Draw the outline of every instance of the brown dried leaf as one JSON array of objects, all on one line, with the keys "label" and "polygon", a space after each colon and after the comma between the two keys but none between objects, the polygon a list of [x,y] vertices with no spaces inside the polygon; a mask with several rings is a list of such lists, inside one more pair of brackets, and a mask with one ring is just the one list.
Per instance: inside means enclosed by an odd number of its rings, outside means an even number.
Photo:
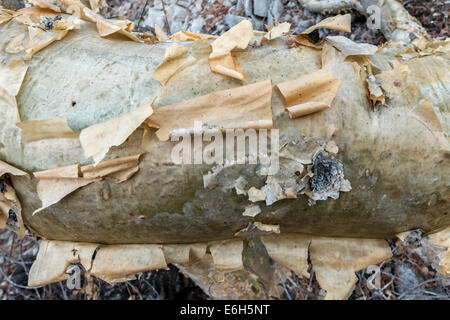
[{"label": "brown dried leaf", "polygon": [[9,21],[12,19],[14,12],[10,10],[5,9],[0,7],[0,25]]},{"label": "brown dried leaf", "polygon": [[145,123],[150,127],[158,127],[159,129],[156,133],[160,141],[168,141],[174,130],[193,133],[194,129],[194,122],[198,121],[202,122],[203,126],[209,129],[246,129],[250,128],[259,129],[271,129],[273,124],[272,119],[271,103],[272,87],[270,79],[253,84],[216,92],[178,103],[162,107],[156,109],[154,113]]},{"label": "brown dried leaf", "polygon": [[244,20],[239,23],[223,34],[211,44],[212,48],[212,52],[209,57],[210,66],[212,71],[240,80],[245,80],[245,76],[240,68],[231,55],[231,51],[237,49],[246,49],[253,36],[253,28],[251,22],[247,20]]},{"label": "brown dried leaf", "polygon": [[[17,197],[15,191],[11,185],[7,182],[3,180],[3,186],[5,189],[0,192],[0,229],[7,227],[18,234],[19,239],[23,238],[25,234],[25,230],[21,212],[22,210],[20,202]],[[15,216],[15,221],[13,220],[11,225],[8,221],[10,215],[11,209]]]},{"label": "brown dried leaf", "polygon": [[189,51],[187,47],[182,46],[178,45],[174,45],[167,48],[165,54],[164,60],[161,65],[160,64],[154,72],[153,78],[159,81],[164,87],[170,79],[177,73],[189,66],[193,64],[197,60],[189,54]]},{"label": "brown dried leaf", "polygon": [[[272,40],[282,36],[283,35],[289,32],[291,25],[290,23],[286,22],[284,22],[268,29],[269,30],[264,36],[264,38],[268,40]],[[269,27],[267,26],[266,26],[267,28]]]},{"label": "brown dried leaf", "polygon": [[104,280],[110,283],[121,282],[131,278],[135,273],[158,269],[164,269],[168,267],[162,249],[162,245],[154,244],[145,244],[131,245],[110,245],[101,247],[98,251],[92,265],[91,274]]},{"label": "brown dried leaf", "polygon": [[12,109],[16,110],[17,120],[20,120],[20,116],[15,97],[19,92],[24,78],[27,71],[28,67],[23,60],[19,60],[14,62],[9,65],[5,65],[0,67],[0,101],[3,101],[3,103],[9,105]]},{"label": "brown dried leaf", "polygon": [[317,43],[312,42],[308,35],[304,34],[299,34],[295,36],[295,42],[298,44],[315,49],[319,50],[322,49],[322,42],[320,41]]},{"label": "brown dried leaf", "polygon": [[198,243],[196,244],[181,244],[163,245],[163,250],[166,262],[168,263],[189,264],[191,260],[197,260],[201,259],[205,256],[207,247],[207,243]]},{"label": "brown dried leaf", "polygon": [[126,20],[118,20],[106,19],[99,15],[94,12],[86,7],[81,10],[83,10],[83,16],[89,21],[96,23],[97,29],[101,37],[105,37],[117,33],[121,34],[127,37],[136,42],[141,42],[141,40],[135,35],[131,33],[135,26],[133,22]]},{"label": "brown dried leaf", "polygon": [[80,169],[81,174],[83,178],[88,179],[106,178],[111,179],[118,183],[125,181],[139,169],[139,159],[141,154],[131,156],[119,158],[102,162],[95,166],[91,165],[82,166]]},{"label": "brown dried leaf", "polygon": [[439,232],[429,235],[429,239],[431,244],[437,246],[447,249],[438,256],[440,261],[438,266],[438,270],[442,275],[446,276],[450,276],[450,227],[447,228]]},{"label": "brown dried leaf", "polygon": [[128,179],[139,170],[139,160],[140,154],[132,156],[125,157],[102,162],[96,166],[91,165],[81,166],[78,164],[37,172],[33,173],[36,178],[40,179],[37,186],[37,192],[42,202],[42,206],[33,212],[33,215],[58,202],[66,196],[76,190],[93,182],[99,181],[103,179],[110,179],[117,183],[120,183]]},{"label": "brown dried leaf", "polygon": [[310,252],[312,265],[318,281],[321,287],[328,292],[324,298],[328,300],[341,299],[347,299],[351,294],[357,281],[355,272],[364,269],[371,265],[377,264],[391,257],[392,255],[390,248],[386,241],[381,239],[358,239],[336,238],[313,237],[310,246]]},{"label": "brown dried leaf", "polygon": [[311,237],[303,234],[282,234],[278,235],[267,235],[260,237],[270,257],[281,265],[290,269],[297,273],[297,275],[307,278],[309,278],[308,267],[308,248],[311,241]]},{"label": "brown dried leaf", "polygon": [[55,41],[60,40],[66,36],[69,30],[49,30],[45,31],[39,28],[29,26],[28,29],[29,37],[29,41],[26,45],[24,49],[26,54],[25,59],[27,60],[31,59],[33,55],[49,45]]},{"label": "brown dried leaf", "polygon": [[136,42],[143,42],[140,38],[130,32],[134,30],[135,25],[133,22],[126,20],[120,20],[106,19],[84,5],[80,1],[72,0],[58,0],[62,3],[72,12],[78,14],[84,20],[92,22],[96,24],[97,30],[101,37],[105,37],[114,34],[119,34],[123,35]]},{"label": "brown dried leaf", "polygon": [[163,29],[160,28],[158,24],[155,24],[155,34],[157,38],[160,42],[166,42],[169,38],[166,33],[165,33]]},{"label": "brown dried leaf", "polygon": [[16,168],[13,166],[5,162],[0,160],[0,177],[5,174],[10,174],[16,176],[29,176],[28,173]]},{"label": "brown dried leaf", "polygon": [[214,263],[217,269],[226,272],[230,272],[243,269],[244,268],[242,258],[243,244],[242,240],[224,240],[214,242],[209,245],[209,249],[213,258]]},{"label": "brown dried leaf", "polygon": [[0,67],[0,86],[6,89],[11,95],[16,96],[19,92],[24,78],[27,71],[28,67],[23,60],[19,60],[12,63],[8,66],[5,65]]},{"label": "brown dried leaf", "polygon": [[94,179],[84,179],[80,178],[72,179],[65,178],[61,179],[56,178],[52,179],[43,179],[38,182],[37,187],[37,192],[42,202],[41,207],[35,210],[32,215],[34,215],[39,212],[57,203],[66,196],[76,190],[98,180]]},{"label": "brown dried leaf", "polygon": [[37,120],[32,120],[16,123],[17,126],[22,129],[22,136],[26,143],[46,139],[75,139],[79,137],[79,132],[75,132],[69,127],[65,118],[53,118],[55,119]]},{"label": "brown dried leaf", "polygon": [[8,110],[9,109],[14,110],[14,111],[16,115],[16,121],[20,121],[20,117],[19,113],[15,96],[13,95],[7,90],[1,86],[0,87],[0,105],[2,105],[2,109],[4,110]]},{"label": "brown dried leaf", "polygon": [[111,147],[120,145],[149,117],[153,114],[152,101],[136,109],[129,113],[117,118],[91,126],[82,130],[79,137],[86,158],[93,157],[96,166],[99,162],[104,158]]},{"label": "brown dried leaf", "polygon": [[208,40],[211,39],[216,39],[219,37],[218,36],[206,34],[201,34],[193,33],[185,31],[180,31],[170,36],[170,40],[174,41],[183,42],[196,41],[202,39]]},{"label": "brown dried leaf", "polygon": [[370,44],[362,43],[357,43],[345,37],[341,36],[327,36],[325,40],[342,52],[345,56],[362,55],[366,56],[376,54],[378,47]]},{"label": "brown dried leaf", "polygon": [[76,243],[64,241],[51,241],[43,239],[40,245],[38,254],[30,270],[28,281],[28,285],[32,287],[44,285],[64,280],[70,277],[66,272],[70,264],[81,263],[85,270],[90,270],[93,256],[99,245],[90,243]]},{"label": "brown dried leaf", "polygon": [[278,84],[277,86],[285,99],[287,110],[291,118],[295,118],[319,111],[329,108],[340,87],[341,81],[333,76],[331,72],[324,69],[322,69],[293,80]]},{"label": "brown dried leaf", "polygon": [[332,17],[327,18],[314,25],[310,27],[301,34],[309,34],[317,29],[322,28],[331,29],[346,32],[351,32],[351,16],[350,14],[347,14],[343,15],[339,15]]}]

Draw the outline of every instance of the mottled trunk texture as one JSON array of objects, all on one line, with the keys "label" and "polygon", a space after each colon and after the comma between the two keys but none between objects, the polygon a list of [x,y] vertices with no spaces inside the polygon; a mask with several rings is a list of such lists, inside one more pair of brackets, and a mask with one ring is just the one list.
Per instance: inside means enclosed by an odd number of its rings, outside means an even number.
[{"label": "mottled trunk texture", "polygon": [[[415,228],[431,231],[450,224],[448,178],[450,174],[448,150],[442,150],[435,133],[413,115],[412,110],[428,97],[431,101],[447,138],[449,133],[448,110],[450,105],[448,95],[450,62],[437,54],[401,62],[409,67],[408,84],[401,82],[399,92],[388,101],[388,106],[374,110],[368,99],[366,84],[352,66],[334,74],[342,80],[341,89],[329,110],[290,120],[282,97],[277,89],[273,89],[272,104],[274,127],[280,130],[280,146],[297,158],[311,158],[313,152],[328,139],[333,139],[340,148],[337,156],[352,187],[350,192],[340,193],[339,199],[320,200],[311,206],[306,195],[297,194],[297,199],[280,200],[270,205],[260,204],[262,212],[254,219],[267,224],[279,224],[282,232],[297,232],[327,236],[381,238]],[[126,243],[188,243],[231,238],[253,219],[241,215],[250,203],[247,196],[237,194],[234,188],[237,179],[247,181],[245,189],[263,187],[267,177],[257,174],[258,165],[235,165],[222,169],[206,189],[203,184],[203,176],[211,169],[211,165],[176,165],[171,162],[171,151],[176,142],[161,142],[153,135],[150,151],[142,157],[139,172],[126,182],[119,184],[104,182],[91,184],[74,192],[55,205],[33,216],[31,214],[41,203],[36,192],[36,179],[13,177],[13,184],[22,204],[24,221],[36,233],[49,239],[111,244]],[[168,43],[150,45],[100,38],[93,24],[69,34],[33,57],[17,100],[22,121],[65,117],[75,131],[129,112],[158,96],[155,106],[163,106],[220,90],[241,86],[241,82],[211,72],[206,54],[195,63],[173,77],[164,89],[152,78],[154,70],[163,60]],[[321,51],[305,47],[291,48],[284,40],[280,39],[234,55],[250,83],[270,79],[276,84],[321,69]],[[8,113],[4,113],[0,123],[2,127],[0,158],[28,172],[87,162],[78,139],[44,140],[25,144],[21,139],[20,130],[8,120]],[[106,158],[139,154],[142,132],[139,128],[122,146],[111,149]],[[390,63],[398,60],[393,55],[379,53],[370,58],[381,71],[391,70]],[[290,169],[288,159],[281,157],[281,171],[274,177],[279,181],[302,178]],[[4,34],[9,25],[0,26],[0,45],[2,49],[7,40]],[[12,55],[1,53],[0,65],[11,61]]]}]

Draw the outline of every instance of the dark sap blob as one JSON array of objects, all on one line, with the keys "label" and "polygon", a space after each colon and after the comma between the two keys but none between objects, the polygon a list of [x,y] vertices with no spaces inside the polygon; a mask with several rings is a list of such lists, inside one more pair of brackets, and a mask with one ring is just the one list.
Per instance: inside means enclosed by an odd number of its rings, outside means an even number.
[{"label": "dark sap blob", "polygon": [[313,167],[313,171],[314,175],[310,181],[312,190],[320,191],[328,189],[331,185],[334,179],[342,170],[342,164],[337,160],[330,157],[326,157],[321,151],[316,157],[314,161]]}]

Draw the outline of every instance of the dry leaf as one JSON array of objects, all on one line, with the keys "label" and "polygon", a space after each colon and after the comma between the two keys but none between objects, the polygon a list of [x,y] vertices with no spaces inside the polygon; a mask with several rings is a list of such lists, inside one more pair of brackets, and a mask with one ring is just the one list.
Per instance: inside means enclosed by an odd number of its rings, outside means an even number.
[{"label": "dry leaf", "polygon": [[321,28],[331,29],[341,31],[347,32],[351,32],[351,14],[346,14],[344,15],[339,15],[332,17],[327,18],[323,20],[317,24],[310,27],[306,30],[300,34],[296,35],[295,40],[297,44],[298,44],[316,49],[321,49],[322,47],[321,45],[322,41],[314,42],[310,38],[309,34]]},{"label": "dry leaf", "polygon": [[364,269],[371,265],[377,264],[391,257],[392,255],[390,248],[386,241],[381,239],[357,239],[335,238],[313,237],[311,242],[310,249],[311,260],[315,274],[320,285],[327,292],[325,299],[329,300],[342,299],[347,299],[351,294],[357,281],[355,272]]},{"label": "dry leaf", "polygon": [[240,80],[245,80],[245,76],[240,67],[235,61],[230,52],[235,49],[246,49],[253,36],[253,28],[251,22],[247,20],[244,20],[239,23],[226,32],[212,43],[212,52],[209,57],[210,66],[212,71],[218,73]]},{"label": "dry leaf", "polygon": [[379,47],[370,44],[362,43],[357,43],[345,37],[341,36],[327,36],[325,40],[342,52],[344,56],[361,55],[367,56],[368,55],[372,55],[376,53]]},{"label": "dry leaf", "polygon": [[127,20],[118,20],[106,19],[99,15],[95,13],[91,10],[84,6],[83,11],[83,16],[89,21],[96,23],[97,29],[101,37],[105,37],[117,33],[121,34],[127,37],[136,42],[141,42],[141,40],[135,35],[130,32],[134,29],[134,23]]},{"label": "dry leaf", "polygon": [[308,35],[304,34],[297,34],[295,38],[295,42],[298,44],[308,47],[319,50],[322,48],[321,42],[315,43],[310,39]]},{"label": "dry leaf", "polygon": [[[37,7],[32,7],[19,10],[14,14],[14,20],[24,25],[27,29],[24,33],[16,36],[7,46],[6,51],[10,53],[16,53],[23,52],[26,54],[23,59],[31,59],[32,55],[49,45],[56,40],[61,40],[67,34],[69,30],[78,29],[81,27],[81,20],[74,16],[62,13],[58,13],[54,11]],[[26,36],[28,32],[28,38]]]},{"label": "dry leaf", "polygon": [[38,255],[30,270],[28,286],[39,286],[68,279],[69,275],[66,273],[71,264],[75,264],[80,263],[88,273],[109,282],[124,281],[130,278],[132,274],[145,271],[163,268],[167,268],[163,253],[160,245],[151,244],[137,245],[110,245],[102,246],[98,244],[90,243],[77,243],[62,241],[55,241],[43,240],[40,246]]},{"label": "dry leaf", "polygon": [[20,117],[19,113],[15,96],[10,93],[9,91],[4,88],[0,86],[0,105],[4,105],[5,106],[1,108],[5,108],[9,109],[14,110],[14,111],[16,115],[16,120],[20,122]]},{"label": "dry leaf", "polygon": [[135,25],[133,22],[126,20],[120,20],[106,19],[84,5],[80,1],[70,0],[58,0],[62,3],[71,10],[67,11],[73,12],[79,14],[82,19],[88,21],[95,23],[99,34],[102,38],[114,34],[121,34],[136,42],[143,42],[140,38],[130,32],[134,30]]},{"label": "dry leaf", "polygon": [[201,34],[193,33],[185,31],[180,31],[170,36],[170,40],[174,41],[183,42],[196,41],[202,39],[208,40],[211,39],[216,39],[219,37],[218,36],[206,34]]},{"label": "dry leaf", "polygon": [[167,269],[167,263],[190,263],[190,259],[194,259],[193,262],[203,259],[206,253],[207,243],[162,245],[157,244],[101,245],[93,243],[83,243],[63,241],[51,241],[43,239],[41,243],[37,257],[31,268],[28,282],[29,286],[40,286],[64,280],[68,278],[67,272],[70,265],[80,263],[88,273],[111,283],[130,280],[135,273],[158,269]]},{"label": "dry leaf", "polygon": [[371,265],[379,263],[391,257],[392,255],[390,248],[386,241],[379,239],[358,239],[336,238],[318,237],[299,234],[281,234],[279,235],[270,235],[260,237],[264,244],[270,257],[280,264],[294,271],[305,278],[309,278],[308,267],[308,250],[314,272],[321,287],[327,291],[326,299],[345,299],[349,297],[357,281],[355,272],[363,269]]},{"label": "dry leaf", "polygon": [[289,32],[291,24],[287,22],[285,22],[280,24],[279,24],[274,27],[271,27],[269,31],[264,35],[264,38],[268,40],[272,40],[277,38]]},{"label": "dry leaf", "polygon": [[16,176],[29,176],[28,173],[16,168],[13,166],[5,162],[0,160],[0,177],[4,175],[5,174],[10,174]]},{"label": "dry leaf", "polygon": [[55,119],[37,120],[32,120],[16,123],[17,126],[22,129],[22,136],[27,143],[40,140],[47,139],[75,139],[79,137],[79,132],[75,132],[69,127],[65,118],[53,118]]},{"label": "dry leaf", "polygon": [[281,265],[294,271],[298,275],[309,279],[308,266],[308,248],[311,241],[311,237],[303,234],[281,234],[279,235],[265,235],[261,237],[261,239],[270,257]]},{"label": "dry leaf", "polygon": [[172,132],[186,132],[190,133],[194,132],[194,127],[195,121],[202,123],[203,128],[224,130],[227,129],[271,129],[273,124],[272,119],[271,102],[272,88],[271,81],[267,80],[253,84],[216,92],[178,103],[162,107],[156,109],[154,113],[146,122],[148,126],[160,128],[156,133],[160,141],[168,141]]},{"label": "dry leaf", "polygon": [[14,54],[24,51],[25,49],[23,41],[25,39],[26,35],[26,33],[21,33],[23,34],[19,34],[16,36],[9,42],[5,48],[5,52],[9,53]]},{"label": "dry leaf", "polygon": [[86,158],[93,157],[96,166],[99,162],[104,158],[111,147],[120,145],[149,117],[153,114],[152,102],[144,105],[127,114],[117,118],[91,126],[82,130],[79,137]]},{"label": "dry leaf", "polygon": [[147,44],[154,44],[159,43],[159,41],[153,34],[146,32],[142,33],[137,33],[136,35],[141,42],[143,42]]},{"label": "dry leaf", "polygon": [[98,180],[94,179],[84,179],[80,178],[72,179],[65,178],[61,179],[44,179],[39,181],[37,187],[37,192],[42,202],[41,207],[35,210],[32,214],[33,215],[57,203],[66,196],[79,188],[80,188]]},{"label": "dry leaf", "polygon": [[95,166],[93,165],[88,165],[80,167],[81,176],[86,179],[90,179],[105,178],[112,180],[117,183],[120,183],[129,179],[132,175],[138,171],[139,167],[139,159],[141,154],[131,156],[119,158],[102,162]]},{"label": "dry leaf", "polygon": [[155,24],[155,32],[156,36],[160,42],[166,42],[169,38],[165,32],[158,26],[160,25]]},{"label": "dry leaf", "polygon": [[110,283],[121,282],[130,278],[136,273],[159,269],[164,269],[168,267],[162,249],[162,245],[152,244],[142,244],[136,245],[130,244],[128,245],[113,245],[103,246],[98,250],[92,265],[91,274],[104,280]]},{"label": "dry leaf", "polygon": [[20,202],[17,197],[15,191],[11,185],[6,181],[1,181],[0,202],[0,229],[7,227],[18,234],[19,239],[23,238],[25,234],[25,230],[21,212],[22,210]]},{"label": "dry leaf", "polygon": [[196,244],[181,244],[163,245],[163,250],[166,262],[168,263],[186,264],[190,263],[191,259],[193,260],[197,260],[201,259],[205,256],[207,247],[207,243],[198,243]]},{"label": "dry leaf", "polygon": [[385,94],[379,83],[376,79],[374,75],[370,75],[366,80],[368,84],[369,96],[370,100],[372,101],[372,105],[375,105],[379,100],[384,106],[385,102]]},{"label": "dry leaf", "polygon": [[[218,300],[224,299],[229,300],[244,300],[267,299],[267,292],[263,290],[256,291],[254,286],[252,285],[252,281],[255,281],[255,275],[247,270],[241,270],[234,272],[223,273],[216,268],[211,255],[207,254],[200,260],[188,265],[184,265],[176,264],[177,268],[187,277],[193,280],[203,291],[208,293],[208,295],[211,299]],[[278,297],[282,294],[278,292],[269,292],[270,297]],[[280,288],[281,286],[276,287]]]},{"label": "dry leaf", "polygon": [[49,30],[45,31],[39,28],[33,27],[28,27],[29,38],[29,42],[27,44],[24,49],[26,54],[25,59],[27,60],[31,59],[33,55],[49,45],[55,41],[60,40],[66,36],[69,30]]},{"label": "dry leaf", "polygon": [[120,183],[130,178],[133,174],[137,172],[139,168],[139,160],[140,154],[132,156],[114,159],[102,162],[96,166],[91,165],[81,166],[78,164],[32,173],[36,178],[40,179],[37,185],[37,192],[42,202],[42,206],[33,212],[33,215],[58,202],[66,196],[76,190],[93,182],[105,179],[110,179],[117,183]]},{"label": "dry leaf", "polygon": [[214,242],[209,245],[209,249],[213,258],[214,263],[217,269],[224,272],[230,272],[243,269],[244,268],[242,258],[243,244],[243,240],[225,240],[223,241],[218,241]]},{"label": "dry leaf", "polygon": [[9,21],[13,18],[13,16],[14,12],[0,7],[0,25]]},{"label": "dry leaf", "polygon": [[447,250],[439,254],[439,259],[440,261],[438,267],[437,265],[438,270],[442,275],[446,276],[450,276],[450,227],[447,228],[439,232],[429,235],[429,239],[431,244],[437,246],[442,247]]},{"label": "dry leaf", "polygon": [[161,85],[165,86],[172,76],[189,66],[193,64],[197,60],[189,54],[189,51],[187,47],[182,46],[178,45],[174,45],[167,48],[165,54],[164,60],[161,65],[160,64],[154,72],[153,78],[159,81]]},{"label": "dry leaf", "polygon": [[329,108],[340,87],[341,81],[333,76],[331,72],[324,69],[322,69],[303,76],[299,78],[278,84],[277,86],[285,99],[287,110],[291,118],[295,118],[319,111]]},{"label": "dry leaf", "polygon": [[41,242],[38,254],[30,270],[28,281],[28,285],[32,287],[39,286],[61,281],[69,278],[69,274],[66,273],[70,265],[80,263],[84,268],[87,271],[91,270],[91,265],[94,254],[99,245],[90,243],[76,243],[64,241],[51,241],[43,239]]},{"label": "dry leaf", "polygon": [[336,30],[346,32],[351,32],[351,16],[350,14],[347,14],[343,15],[339,15],[332,17],[327,18],[314,25],[310,27],[301,34],[309,34],[314,31],[320,28],[323,28]]},{"label": "dry leaf", "polygon": [[14,62],[9,65],[5,65],[0,67],[0,86],[7,90],[11,95],[16,96],[19,92],[24,78],[27,71],[28,67],[23,60],[19,60]]},{"label": "dry leaf", "polygon": [[0,67],[0,98],[5,104],[10,105],[12,109],[16,110],[17,120],[20,120],[20,116],[15,97],[19,92],[24,78],[27,71],[28,67],[23,60],[19,60],[14,62],[9,65],[5,65]]}]

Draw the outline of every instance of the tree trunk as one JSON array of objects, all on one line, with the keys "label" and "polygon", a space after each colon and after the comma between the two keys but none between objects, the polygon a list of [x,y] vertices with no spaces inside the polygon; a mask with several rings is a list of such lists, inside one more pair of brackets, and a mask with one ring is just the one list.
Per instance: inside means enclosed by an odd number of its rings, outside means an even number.
[{"label": "tree trunk", "polygon": [[[374,110],[369,101],[366,84],[352,65],[333,73],[343,84],[330,109],[295,119],[289,119],[281,93],[274,88],[272,98],[274,128],[280,129],[280,147],[288,148],[295,157],[309,157],[329,140],[334,140],[339,148],[336,158],[342,163],[345,176],[351,183],[352,191],[339,194],[339,199],[318,200],[314,205],[305,194],[297,194],[297,199],[284,199],[269,205],[259,202],[262,211],[254,219],[263,223],[280,225],[281,232],[297,232],[326,236],[381,238],[415,228],[421,228],[427,232],[441,228],[450,223],[448,211],[450,165],[448,148],[443,150],[438,135],[449,137],[448,111],[449,61],[442,53],[400,62],[409,67],[408,79],[398,84],[397,94],[388,99],[387,106]],[[245,190],[265,186],[267,176],[257,174],[258,165],[236,165],[223,168],[205,189],[203,179],[213,165],[174,165],[171,160],[171,151],[176,142],[161,142],[153,135],[150,151],[141,158],[140,169],[131,179],[119,184],[104,182],[94,183],[77,190],[49,208],[33,216],[32,212],[41,205],[36,189],[36,178],[13,177],[13,185],[21,201],[25,224],[38,234],[49,239],[111,244],[126,243],[183,243],[233,238],[236,232],[247,226],[251,218],[241,214],[251,203],[246,195],[238,195],[234,187],[238,179],[247,182]],[[134,109],[158,96],[155,106],[160,107],[217,91],[242,86],[241,82],[211,72],[207,55],[198,56],[197,62],[174,76],[163,90],[152,73],[163,60],[168,43],[150,45],[100,38],[92,23],[72,32],[63,39],[54,43],[28,61],[29,68],[17,100],[22,121],[66,117],[71,128],[77,130],[117,117]],[[290,48],[286,41],[279,39],[234,55],[246,75],[248,84],[270,79],[276,84],[302,76],[322,68],[321,51],[306,47]],[[20,132],[7,111],[3,110],[0,158],[28,172],[88,162],[77,139],[44,140],[28,143],[22,141]],[[139,154],[142,132],[139,128],[123,145],[111,149],[106,158]],[[430,99],[443,132],[436,133],[414,112],[426,99]],[[391,69],[390,63],[400,61],[391,54],[378,53],[369,59],[383,72]],[[289,167],[288,159],[280,158],[281,168],[275,179],[301,179]],[[9,38],[11,23],[0,26],[0,47],[4,48]],[[14,56],[1,51],[0,64],[10,63]]]}]

